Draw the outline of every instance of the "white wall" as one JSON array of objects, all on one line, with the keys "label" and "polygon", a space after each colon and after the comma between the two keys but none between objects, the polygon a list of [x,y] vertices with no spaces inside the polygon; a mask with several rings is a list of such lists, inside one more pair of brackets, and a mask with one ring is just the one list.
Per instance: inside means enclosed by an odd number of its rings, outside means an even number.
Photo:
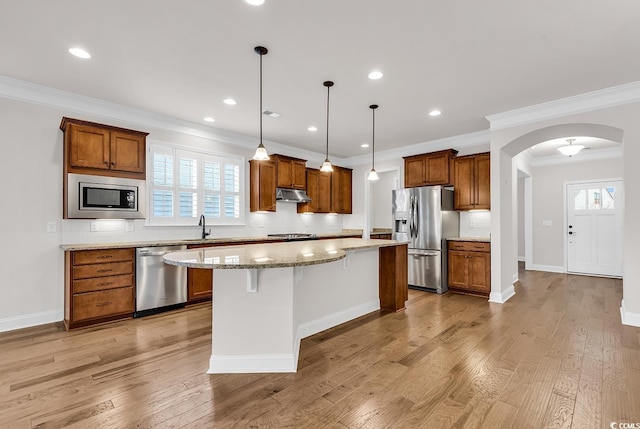
[{"label": "white wall", "polygon": [[[62,220],[63,164],[63,134],[59,127],[61,118],[65,116],[150,132],[148,140],[174,143],[185,146],[244,156],[248,161],[253,153],[253,149],[205,137],[176,131],[166,130],[161,123],[156,127],[103,117],[70,109],[46,106],[0,97],[0,139],[3,143],[3,155],[0,161],[0,179],[4,184],[0,222],[0,231],[4,244],[0,253],[0,265],[2,297],[0,301],[0,331],[63,320],[63,277],[64,253],[58,246],[64,244],[198,238],[200,233],[199,227],[147,227],[142,220],[130,221],[134,226],[134,232],[117,231],[107,232],[90,232],[90,220]],[[289,232],[334,232],[342,230],[343,215],[297,215],[295,204],[278,202],[276,213],[262,214],[248,212],[248,191],[245,204],[247,214],[245,227],[213,227],[213,237],[263,236],[268,233]],[[55,222],[58,230],[54,233],[46,233],[47,222]],[[290,152],[281,145],[276,150],[300,157],[294,148]],[[311,160],[310,165],[320,164],[324,155],[318,154],[316,159]],[[248,190],[248,167],[245,182]],[[225,139],[231,140],[227,132]],[[124,226],[125,221],[118,221]]]},{"label": "white wall", "polygon": [[399,185],[398,170],[392,171],[378,172],[379,180],[370,183],[371,201],[371,224],[372,228],[392,228],[392,190],[396,189]]},{"label": "white wall", "polygon": [[518,260],[524,260],[525,252],[525,239],[524,210],[524,178],[518,178],[518,199],[517,203],[518,219],[518,254]]},{"label": "white wall", "polygon": [[[578,155],[565,164],[544,166],[533,166],[531,171],[533,178],[532,201],[533,215],[532,219],[533,227],[533,263],[535,269],[536,266],[552,270],[564,271],[565,257],[564,241],[565,237],[564,218],[566,202],[564,194],[565,182],[578,181],[596,181],[602,179],[622,178],[623,162],[621,157],[596,161],[581,161]],[[552,226],[543,226],[543,221],[550,221]]]}]

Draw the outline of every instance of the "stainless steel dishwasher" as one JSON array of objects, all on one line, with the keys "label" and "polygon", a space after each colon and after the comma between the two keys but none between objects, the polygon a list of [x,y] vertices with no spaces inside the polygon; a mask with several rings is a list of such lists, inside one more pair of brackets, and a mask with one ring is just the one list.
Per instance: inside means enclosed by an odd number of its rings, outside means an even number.
[{"label": "stainless steel dishwasher", "polygon": [[187,300],[187,268],[165,264],[163,260],[164,255],[171,252],[186,250],[186,245],[179,246],[149,247],[136,248],[136,310],[133,317],[140,317],[183,306]]}]

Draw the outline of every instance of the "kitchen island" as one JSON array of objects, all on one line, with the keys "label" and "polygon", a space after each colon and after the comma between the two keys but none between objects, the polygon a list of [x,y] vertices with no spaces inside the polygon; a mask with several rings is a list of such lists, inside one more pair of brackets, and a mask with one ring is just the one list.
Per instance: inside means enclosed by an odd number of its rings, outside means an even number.
[{"label": "kitchen island", "polygon": [[296,372],[301,339],[377,310],[401,311],[407,298],[407,244],[389,240],[369,240],[348,238],[328,240],[259,244],[198,249],[171,253],[164,257],[165,263],[196,268],[214,269],[213,319],[212,328],[212,352],[208,373]]}]

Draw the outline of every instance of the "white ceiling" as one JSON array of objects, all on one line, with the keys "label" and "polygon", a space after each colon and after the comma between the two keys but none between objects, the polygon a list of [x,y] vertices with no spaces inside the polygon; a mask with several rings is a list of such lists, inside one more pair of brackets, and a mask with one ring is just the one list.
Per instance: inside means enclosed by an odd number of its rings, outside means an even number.
[{"label": "white ceiling", "polygon": [[608,149],[621,148],[621,143],[599,138],[592,137],[570,136],[566,138],[549,140],[535,145],[527,150],[527,155],[533,158],[544,158],[554,156],[567,157],[559,153],[558,148],[569,144],[567,140],[570,138],[574,138],[573,145],[582,145],[586,147],[580,153],[574,156],[579,158],[580,154],[584,154],[588,151],[594,151]]},{"label": "white ceiling", "polygon": [[[640,64],[635,45],[640,39],[640,2],[631,0],[442,1],[422,0],[267,0],[263,6],[252,7],[240,0],[120,0],[98,1],[74,0],[0,0],[0,75],[15,78],[203,124],[202,117],[213,116],[217,121],[211,126],[252,136],[258,136],[258,56],[252,49],[261,44],[270,50],[264,58],[264,108],[282,114],[278,119],[264,117],[264,139],[319,152],[324,152],[326,95],[325,79],[336,82],[331,91],[330,154],[343,158],[367,153],[360,145],[371,140],[371,103],[380,104],[376,114],[376,151],[488,129],[485,116],[638,80]],[[82,46],[92,54],[91,60],[81,60],[67,54],[68,47]],[[371,82],[366,75],[375,68],[385,73],[383,79]],[[221,103],[228,96],[239,102],[233,108]],[[433,119],[426,114],[436,107],[444,113]],[[306,130],[312,124],[319,128],[315,135]]]}]

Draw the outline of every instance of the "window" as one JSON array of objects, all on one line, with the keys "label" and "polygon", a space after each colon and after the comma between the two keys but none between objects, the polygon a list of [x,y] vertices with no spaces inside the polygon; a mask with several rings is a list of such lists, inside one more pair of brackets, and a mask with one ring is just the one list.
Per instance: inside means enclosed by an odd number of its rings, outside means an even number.
[{"label": "window", "polygon": [[607,188],[585,189],[574,191],[574,210],[611,210],[615,209],[614,204],[614,199],[615,187],[605,187]]},{"label": "window", "polygon": [[243,158],[231,155],[211,154],[188,150],[174,148],[157,144],[150,144],[150,171],[148,177],[149,201],[150,211],[147,222],[151,225],[196,225],[200,215],[204,214],[209,224],[243,224],[243,204],[244,197],[242,193],[244,175]]}]

